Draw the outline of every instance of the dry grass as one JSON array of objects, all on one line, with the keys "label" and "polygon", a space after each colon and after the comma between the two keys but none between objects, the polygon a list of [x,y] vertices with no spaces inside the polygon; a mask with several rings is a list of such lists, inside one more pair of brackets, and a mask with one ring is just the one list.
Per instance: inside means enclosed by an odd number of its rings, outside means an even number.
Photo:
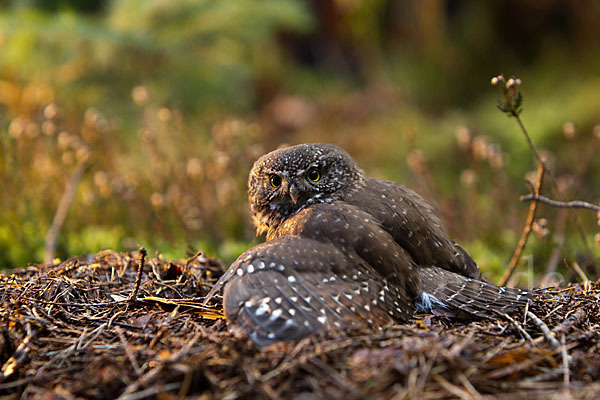
[{"label": "dry grass", "polygon": [[130,297],[135,288],[139,254],[125,254],[108,251],[89,257],[72,259],[52,267],[33,265],[26,269],[6,271],[0,277],[0,317],[2,321],[0,340],[0,398],[113,398],[130,399],[153,398],[186,398],[200,395],[204,398],[422,398],[597,398],[600,390],[600,283],[540,291],[525,314],[496,320],[458,321],[439,316],[419,316],[408,324],[390,327],[384,331],[354,332],[304,340],[298,343],[274,346],[261,351],[227,331],[218,306],[208,308],[200,306],[201,300],[221,273],[219,262],[198,254],[186,261],[171,262],[150,256],[143,267],[140,289],[136,296]]}]

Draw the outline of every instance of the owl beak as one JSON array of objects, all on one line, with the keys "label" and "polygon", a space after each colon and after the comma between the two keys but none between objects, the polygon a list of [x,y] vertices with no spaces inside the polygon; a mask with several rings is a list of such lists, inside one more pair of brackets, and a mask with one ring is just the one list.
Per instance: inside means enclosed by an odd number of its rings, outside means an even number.
[{"label": "owl beak", "polygon": [[292,184],[289,189],[289,194],[292,201],[295,205],[297,203],[299,199],[301,194],[300,191],[296,185]]}]

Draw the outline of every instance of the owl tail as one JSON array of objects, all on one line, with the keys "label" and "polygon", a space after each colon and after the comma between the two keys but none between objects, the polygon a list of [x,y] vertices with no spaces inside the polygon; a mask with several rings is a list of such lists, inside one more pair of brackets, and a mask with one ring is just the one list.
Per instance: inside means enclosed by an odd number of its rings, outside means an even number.
[{"label": "owl tail", "polygon": [[419,269],[420,277],[420,294],[415,302],[418,312],[430,312],[435,309],[442,309],[450,311],[458,311],[485,318],[497,318],[499,314],[516,311],[524,308],[531,297],[531,291],[497,286],[491,283],[466,277],[438,267],[433,266]]}]

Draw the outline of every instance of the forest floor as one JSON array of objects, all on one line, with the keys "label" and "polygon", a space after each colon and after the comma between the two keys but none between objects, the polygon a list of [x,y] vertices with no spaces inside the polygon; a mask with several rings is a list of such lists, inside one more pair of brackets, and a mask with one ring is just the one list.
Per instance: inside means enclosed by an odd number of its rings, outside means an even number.
[{"label": "forest floor", "polygon": [[140,254],[107,251],[91,256],[71,259],[54,266],[31,265],[27,268],[0,272],[0,399],[36,398],[51,399],[118,399],[243,398],[298,399],[318,398],[375,399],[509,398],[513,399],[600,399],[600,281],[560,288],[539,290],[525,313],[492,320],[461,321],[440,316],[419,315],[408,323],[376,331],[346,332],[258,349],[247,340],[236,337],[228,331],[219,305],[204,307],[201,300],[222,273],[219,262],[198,254],[185,261],[168,261],[156,256],[147,258],[139,275]]}]

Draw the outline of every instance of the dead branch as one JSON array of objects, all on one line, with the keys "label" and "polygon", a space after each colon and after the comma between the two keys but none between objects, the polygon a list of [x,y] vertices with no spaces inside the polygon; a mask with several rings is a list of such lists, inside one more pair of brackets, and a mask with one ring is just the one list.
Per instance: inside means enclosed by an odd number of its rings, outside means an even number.
[{"label": "dead branch", "polygon": [[571,201],[565,202],[561,201],[557,201],[541,195],[537,194],[529,194],[520,197],[520,201],[538,201],[554,207],[565,208],[579,208],[588,209],[596,211],[600,211],[600,206],[595,205],[584,201]]},{"label": "dead branch", "polygon": [[563,383],[565,387],[569,386],[570,379],[569,362],[569,358],[565,340],[565,338],[564,333],[561,337],[561,353],[562,357],[563,377]]},{"label": "dead branch", "polygon": [[134,290],[131,293],[128,299],[127,298],[128,302],[133,302],[136,300],[139,289],[141,282],[142,277],[142,273],[145,262],[145,258],[147,254],[146,248],[142,247],[139,252],[140,252],[140,260],[138,266],[137,273]]},{"label": "dead branch", "polygon": [[546,339],[551,345],[553,349],[557,349],[561,346],[557,339],[553,336],[550,330],[547,325],[532,312],[528,311],[527,315],[535,324],[541,331]]},{"label": "dead branch", "polygon": [[532,338],[526,330],[522,327],[520,323],[507,314],[505,313],[500,314],[505,318],[512,323],[512,324],[527,341],[533,342]]},{"label": "dead branch", "polygon": [[33,331],[28,335],[27,335],[19,345],[14,353],[2,366],[0,370],[0,382],[2,382],[12,375],[27,358],[27,355],[30,349],[31,340],[37,335],[37,331]]},{"label": "dead branch", "polygon": [[[500,285],[505,286],[513,274],[517,266],[522,253],[525,247],[534,222],[538,203],[536,200],[531,202],[525,225],[522,232],[520,239],[507,268],[501,280]],[[536,179],[534,186],[534,194],[539,195],[543,181],[544,171],[545,169],[543,163],[538,163],[538,167]]]},{"label": "dead branch", "polygon": [[583,309],[578,309],[569,316],[566,320],[552,330],[555,333],[566,333],[570,329],[574,327],[578,327],[586,318],[586,314]]}]

